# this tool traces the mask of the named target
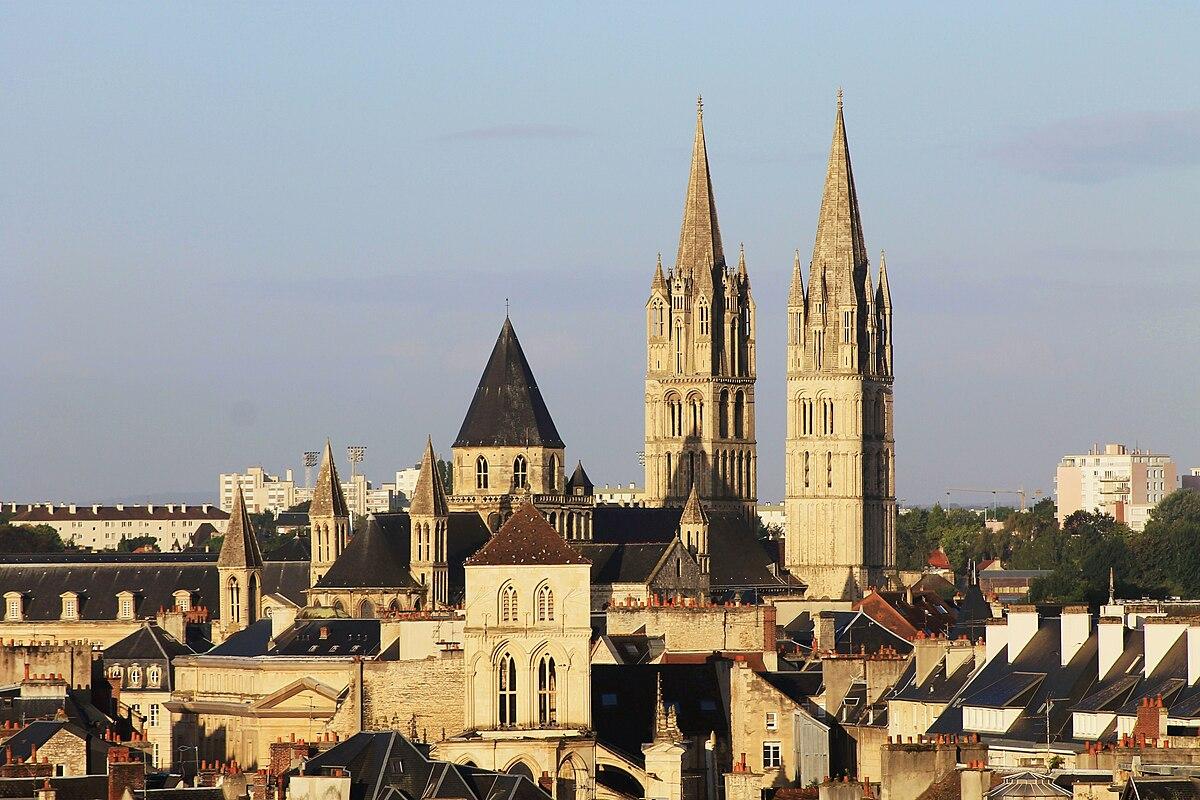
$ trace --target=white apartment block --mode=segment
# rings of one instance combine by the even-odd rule
[[[596,486],[593,491],[596,504],[632,507],[639,507],[645,505],[645,490],[633,483],[625,485],[610,486],[606,484],[602,487]]]
[[[219,477],[219,497],[221,509],[228,512],[232,507],[235,488],[240,482],[247,510],[251,513],[268,513],[276,514],[312,499],[312,487],[296,486],[291,469],[287,470],[283,478],[267,473],[261,466],[254,466],[241,473],[222,473]],[[401,510],[401,503],[395,485],[387,484],[375,487],[362,475],[355,475],[341,483],[350,512],[359,515]],[[397,477],[407,472],[397,472]]]
[[[404,497],[406,506],[409,499],[411,499],[415,490],[420,471],[418,465],[416,467],[400,470],[395,473],[394,491],[401,493]]]
[[[93,550],[113,550],[124,540],[152,536],[161,552],[180,551],[196,543],[196,533],[205,525],[212,526],[207,532],[212,536],[222,535],[227,525],[229,514],[209,504],[196,505],[176,504],[131,505],[21,504],[12,503],[4,506],[14,525],[47,525],[55,529],[65,544]]]
[[[1177,466],[1169,455],[1137,450],[1129,451],[1123,444],[1107,444],[1102,448],[1095,446],[1086,454],[1063,456],[1058,465],[1055,478],[1058,519],[1060,524],[1072,513],[1081,510],[1106,513],[1138,532],[1143,529],[1151,509],[1165,497],[1177,488]]]

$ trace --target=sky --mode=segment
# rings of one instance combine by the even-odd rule
[[[894,307],[897,494],[907,504],[945,500],[947,487],[1052,489],[1056,460],[1107,440],[1173,454],[1183,468],[1199,465],[1200,147],[1200,6],[1190,3],[827,4],[651,4],[0,3],[0,427],[0,500],[89,502],[136,497],[215,498],[218,474],[258,464],[279,473],[324,443],[366,445],[365,473],[377,483],[419,460],[426,435],[447,455],[510,303],[512,319],[573,462],[582,459],[596,484],[641,481],[644,309],[657,252],[675,258],[698,94],[702,93],[715,197],[727,252],[743,241],[758,310],[757,430],[761,499],[780,500],[783,489],[785,299],[794,249],[809,261],[839,86],[844,88],[847,127],[868,250],[886,250]]]

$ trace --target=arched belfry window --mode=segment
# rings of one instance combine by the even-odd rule
[[[547,653],[538,662],[538,688],[537,692],[538,706],[538,724],[544,726],[549,726],[557,723],[557,681],[555,660]]]
[[[665,310],[663,302],[656,298],[652,306],[652,330],[654,336],[665,336]]]
[[[549,466],[550,473],[548,481],[548,485],[551,492],[555,492],[558,491],[558,486],[559,464],[558,459],[556,455],[551,455]]]
[[[241,591],[239,583],[236,577],[230,577],[228,584],[228,592],[230,607],[230,617],[233,622],[240,622],[241,618]]]
[[[554,620],[554,596],[552,590],[548,584],[544,584],[538,588],[536,596],[536,616],[538,622],[546,622]]]
[[[708,302],[703,298],[699,301],[698,308],[699,331],[701,335],[710,335],[710,316]]]
[[[516,663],[510,654],[506,652],[501,657],[498,663],[497,687],[498,691],[498,723],[502,726],[511,726],[517,723],[517,680]]]
[[[685,362],[683,344],[683,329],[682,322],[677,322],[675,329],[675,372],[681,375],[685,370]]]
[[[489,472],[488,463],[485,457],[481,455],[476,459],[476,485],[477,489],[489,489]]]
[[[511,584],[506,584],[500,589],[499,604],[499,618],[501,622],[516,622],[518,611],[518,599],[515,587]]]
[[[528,488],[528,463],[524,455],[519,455],[514,459],[513,468],[513,483],[515,488],[520,489]]]

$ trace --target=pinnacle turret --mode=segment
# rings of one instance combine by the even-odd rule
[[[686,502],[680,518],[680,525],[702,525],[708,523],[708,515],[700,498],[696,483],[693,482]]]
[[[219,568],[261,569],[263,562],[260,547],[247,511],[241,488],[239,484],[235,490],[233,504],[217,563]]]
[[[448,515],[448,507],[444,487],[437,466],[437,461],[430,436],[422,460],[418,477],[409,509],[409,515],[444,517]]]
[[[891,308],[891,300],[887,274],[885,253],[881,249],[880,259],[879,282],[877,293],[876,303],[877,307],[890,310]]]
[[[663,272],[661,252],[657,257],[657,262],[651,288],[653,293],[668,294],[668,289],[667,282]]]
[[[321,463],[309,510],[309,517],[345,517],[349,515],[348,508],[337,472],[330,441],[327,439],[324,449]]]
[[[798,248],[794,256],[793,271],[791,283],[789,291],[788,304],[792,306],[803,306],[805,301],[805,297],[800,255]]]

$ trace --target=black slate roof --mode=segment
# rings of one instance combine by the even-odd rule
[[[710,588],[715,593],[751,590],[768,591],[782,591],[802,585],[779,576],[772,569],[774,555],[758,540],[752,524],[739,514],[727,512],[709,511]],[[625,543],[667,542],[676,538],[683,507],[652,508],[617,506],[597,506],[593,511],[593,542]]]
[[[309,537],[295,536],[289,536],[264,556],[267,561],[303,561],[307,562],[311,560],[311,541]],[[277,524],[283,524],[283,518],[290,512],[283,512],[277,519]],[[299,524],[308,525],[307,514],[302,514],[304,521]]]
[[[94,800],[107,797],[108,787],[108,776],[104,774],[93,775],[50,778],[51,787],[55,790],[57,800]],[[0,798],[35,798],[38,790],[44,785],[45,778],[0,778]]]
[[[104,658],[106,662],[133,661],[143,664],[157,661],[162,662],[164,679],[163,687],[170,690],[172,686],[173,671],[170,667],[170,662],[174,657],[194,654],[193,648],[179,642],[155,623],[146,623],[136,631],[104,649]]]
[[[430,760],[423,750],[397,732],[359,732],[305,763],[305,775],[329,774],[339,769],[347,772],[351,779],[350,800],[399,800],[403,798],[422,798],[426,800],[547,800],[548,795],[527,778]]]
[[[591,562],[591,584],[636,583],[649,583],[653,577],[655,569],[675,544],[668,542],[619,544],[598,542],[572,542],[573,547]]]
[[[565,446],[554,424],[510,321],[507,316],[456,440],[454,446],[535,446],[561,448]]]
[[[325,574],[316,584],[316,588],[325,589],[367,589],[413,589],[420,587],[410,573],[410,537],[399,538],[385,531],[374,516],[369,516],[363,530],[355,536]]]
[[[492,535],[480,515],[476,511],[450,512],[448,523],[446,548],[449,591],[449,602],[454,603],[461,602],[465,589],[465,573],[463,565],[466,559],[481,548]],[[376,521],[391,541],[410,542],[411,521],[406,511],[375,514]],[[406,566],[409,562],[406,554],[405,559]]]
[[[283,633],[267,651],[266,655],[313,657],[323,656],[346,657],[361,656],[365,657],[374,656],[380,652],[381,630],[379,621],[368,619],[332,619],[297,621],[293,627]]]
[[[182,589],[192,592],[192,606],[206,606],[213,617],[220,616],[219,579],[215,553],[105,553],[101,554],[65,553],[44,555],[4,555],[0,560],[0,594],[15,591],[23,594],[25,619],[39,621],[60,619],[62,607],[61,594],[68,591],[79,592],[79,615],[83,620],[111,620],[117,617],[117,593],[125,590],[134,591],[135,616],[141,619],[153,618],[159,609],[174,606],[173,592]],[[263,594],[278,593],[303,606],[309,578],[308,562],[268,562],[263,566]]]
[[[935,668],[919,683],[915,681],[915,660],[908,665],[890,696],[892,699],[924,702],[947,703],[963,688],[975,669],[974,657],[966,658],[950,675],[946,675],[946,660],[944,656]]]

